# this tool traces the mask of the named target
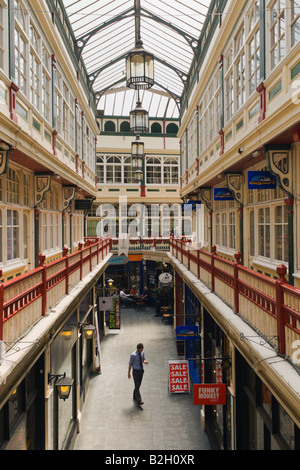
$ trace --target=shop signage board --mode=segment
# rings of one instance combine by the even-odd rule
[[[190,393],[189,373],[188,362],[187,360],[176,360],[172,361],[169,361],[169,393]]]
[[[276,187],[276,176],[271,173],[272,172],[266,171],[249,171],[248,174],[248,188],[251,189],[275,189]]]
[[[127,256],[123,255],[120,256],[114,255],[109,259],[109,264],[112,265],[120,265],[127,264],[129,262],[129,258]]]
[[[194,384],[193,389],[193,405],[226,405],[226,384],[218,384]]]
[[[217,201],[232,200],[234,199],[233,194],[233,193],[230,189],[226,188],[214,188],[214,200]]]
[[[112,308],[109,312],[109,313],[108,320],[109,318],[108,325],[109,329],[120,329],[120,302],[118,297],[113,297],[112,300]]]
[[[176,329],[176,340],[194,340],[198,339],[199,335],[199,328],[197,325],[193,325],[187,326],[189,325],[185,325],[181,326],[177,326]]]
[[[99,307],[99,311],[108,311],[112,310],[113,306],[113,298],[111,297],[99,297],[98,300]]]

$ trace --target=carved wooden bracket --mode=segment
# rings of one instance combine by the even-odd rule
[[[9,161],[9,157],[11,153],[14,149],[9,145],[3,142],[0,142],[0,172],[0,176],[6,173],[8,168]],[[1,148],[2,145],[3,148]]]
[[[204,188],[199,188],[200,190],[201,199],[205,202],[206,207],[210,210],[212,210],[212,190],[209,186],[209,188],[203,187]]]
[[[76,188],[76,186],[63,186],[63,211],[65,211],[71,204],[75,196]]]
[[[236,201],[241,205],[243,205],[243,195],[242,186],[244,182],[244,176],[242,172],[224,172],[225,176],[225,179],[227,188],[231,190],[233,194]]]
[[[45,193],[49,191],[51,188],[52,178],[53,174],[51,173],[37,173],[34,175],[35,187],[35,200],[34,207],[36,207],[40,205],[44,199]]]
[[[268,165],[270,171],[277,176],[277,180],[280,187],[288,194],[289,198],[293,198],[292,177],[291,153],[290,146],[277,146],[271,147],[265,146],[266,153],[266,157]]]

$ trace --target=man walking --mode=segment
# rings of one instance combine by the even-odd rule
[[[140,391],[140,387],[142,382],[144,370],[143,365],[148,363],[145,358],[145,355],[143,350],[144,348],[142,343],[137,344],[137,350],[130,355],[129,365],[128,370],[128,378],[131,379],[131,368],[133,374],[134,384],[135,386],[133,394],[133,399],[137,401],[138,405],[142,405],[143,403],[141,397]]]

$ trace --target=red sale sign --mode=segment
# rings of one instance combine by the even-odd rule
[[[170,393],[186,393],[190,391],[189,382],[189,378],[188,361],[169,361],[169,389]]]
[[[222,384],[218,383],[219,384],[194,384],[193,389],[193,405],[226,405],[226,384]]]

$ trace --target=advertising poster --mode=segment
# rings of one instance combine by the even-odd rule
[[[120,329],[120,304],[119,297],[113,297],[112,300],[112,308],[109,312],[108,319],[109,319],[108,324],[109,329]]]
[[[188,361],[182,360],[184,361],[169,361],[169,393],[189,393],[190,391],[189,376]]]

